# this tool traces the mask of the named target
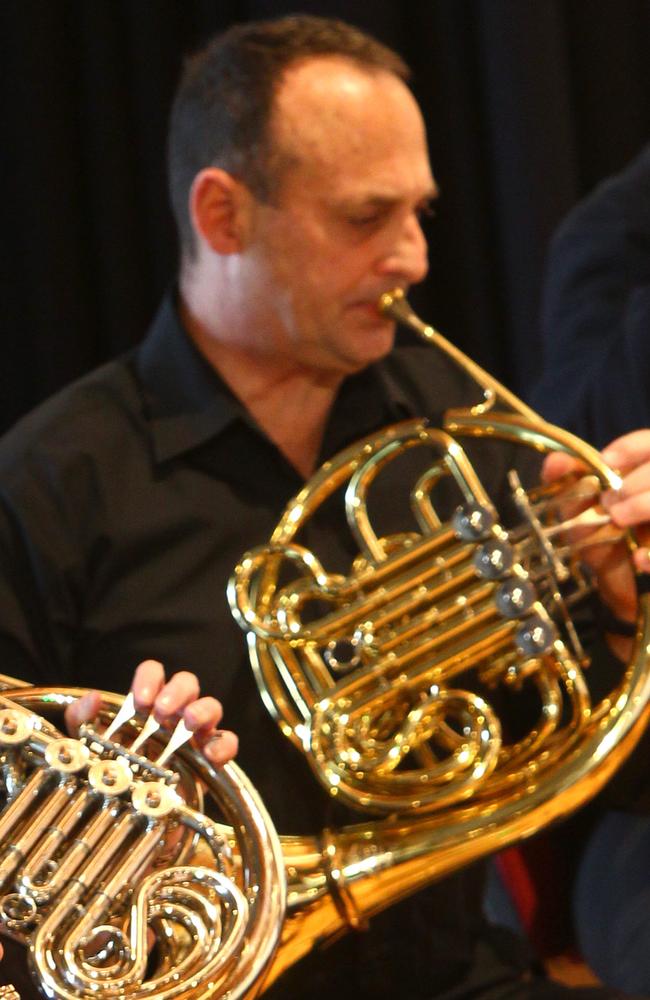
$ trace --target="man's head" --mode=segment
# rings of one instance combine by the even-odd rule
[[[196,173],[208,165],[219,166],[245,183],[256,197],[264,201],[273,199],[283,166],[282,152],[272,134],[271,120],[275,96],[286,69],[298,61],[317,56],[342,56],[365,70],[383,70],[403,80],[409,77],[408,67],[396,53],[352,26],[336,20],[302,15],[238,25],[215,37],[210,44],[188,62],[173,104],[168,145],[168,163],[171,200],[180,236],[182,252],[191,256],[194,238],[188,207],[189,192]]]
[[[189,232],[183,254],[180,285],[186,323],[194,334],[253,356],[266,367],[300,367],[338,378],[383,357],[392,347],[395,325],[377,312],[377,302],[383,291],[422,280],[427,271],[426,246],[418,218],[436,192],[429,164],[424,123],[415,99],[405,84],[402,60],[352,28],[310,18],[297,18],[255,27],[256,37],[275,37],[279,49],[284,35],[309,37],[313,50],[308,54],[295,42],[275,57],[280,67],[268,92],[262,131],[240,131],[229,152],[206,164],[199,151],[189,156],[181,191],[189,206],[178,204],[179,215],[187,210]],[[248,103],[254,96],[240,93],[229,80],[227,100]],[[174,148],[179,148],[181,98],[177,104]],[[346,40],[347,50],[334,51],[332,37]],[[186,136],[197,151],[207,139]]]

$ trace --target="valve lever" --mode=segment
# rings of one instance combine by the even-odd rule
[[[610,524],[612,520],[610,516],[591,507],[574,516],[560,523],[545,526],[543,530],[546,537],[550,538],[562,532],[567,531],[573,528],[595,528]]]
[[[122,726],[136,715],[136,710],[133,692],[129,692],[124,701],[120,709],[109,726],[103,734],[105,739],[111,739],[112,735],[119,730]]]
[[[153,735],[157,732],[161,725],[152,713],[148,717],[139,735],[130,748],[130,752],[134,753]]]
[[[167,745],[162,753],[155,763],[159,767],[163,766],[166,762],[179,748],[190,740],[194,734],[188,728],[182,718],[178,723],[171,735]]]

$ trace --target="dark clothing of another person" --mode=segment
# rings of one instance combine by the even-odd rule
[[[136,351],[77,382],[23,421],[0,445],[0,652],[3,672],[30,681],[127,690],[136,663],[149,656],[162,660],[170,672],[184,667],[198,674],[204,692],[216,694],[224,703],[226,723],[240,735],[240,762],[260,792],[278,828],[282,833],[310,833],[357,818],[333,805],[298,752],[282,736],[262,705],[245,652],[244,638],[226,606],[225,587],[233,567],[246,549],[267,541],[287,501],[304,483],[194,348],[167,299],[147,339]],[[370,933],[351,934],[321,953],[312,953],[266,995],[291,1000],[330,998],[512,998],[566,996],[568,990],[547,981],[533,969],[523,944],[508,932],[489,928],[482,913],[483,866],[477,863],[372,919]],[[343,383],[325,434],[322,460],[361,435],[397,420],[426,414],[437,425],[447,406],[476,401],[480,394],[453,365],[426,345],[399,346],[390,358]],[[355,551],[327,511],[301,538],[322,555],[328,568],[347,567]],[[514,450],[507,447],[479,461],[479,471],[493,495],[502,487]],[[377,500],[384,530],[403,531],[409,526],[397,511],[393,484]],[[599,998],[614,995],[603,990],[578,990],[568,995]]]
[[[601,447],[623,433],[650,426],[650,144],[620,173],[602,183],[568,215],[551,243],[543,297],[543,336],[546,355],[545,373],[535,390],[533,403],[545,416]],[[575,928],[582,953],[602,980],[630,992],[650,992],[650,818],[614,811],[600,817],[587,841],[578,873],[575,894]]]
[[[620,174],[602,183],[567,216],[551,243],[543,295],[542,318],[544,373],[533,393],[532,404],[549,419],[601,447],[623,433],[650,425],[650,145]]]

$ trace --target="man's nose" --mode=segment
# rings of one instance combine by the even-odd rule
[[[417,215],[413,213],[404,221],[392,247],[382,259],[379,266],[381,274],[395,279],[397,283],[416,284],[424,279],[428,271],[428,254],[427,243]]]

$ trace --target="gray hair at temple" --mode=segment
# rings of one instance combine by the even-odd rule
[[[189,192],[196,173],[208,166],[219,166],[246,184],[259,200],[272,201],[281,173],[282,151],[275,146],[270,125],[275,92],[287,67],[301,59],[323,55],[342,56],[370,71],[387,71],[406,81],[411,73],[399,55],[360,30],[339,20],[303,15],[296,15],[273,20],[237,24],[214,38],[187,62],[172,106],[168,145],[168,167],[170,196],[183,254],[193,255],[194,239],[188,208]]]

